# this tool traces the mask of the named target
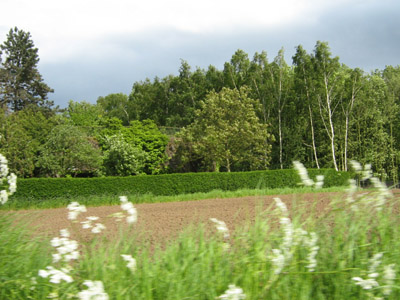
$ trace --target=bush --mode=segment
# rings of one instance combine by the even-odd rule
[[[60,197],[67,198],[71,198],[81,196],[104,195],[121,195],[125,193],[134,194],[173,195],[201,192],[208,192],[217,189],[225,191],[232,191],[240,189],[275,188],[292,187],[296,187],[300,179],[295,170],[289,169],[285,170],[275,170],[244,172],[220,173],[198,173],[170,174],[145,176],[115,177],[85,178],[43,178],[19,179],[17,192],[12,197],[26,201],[40,202],[42,200]],[[320,174],[325,175],[325,182],[324,187],[340,186],[347,185],[350,177],[350,173],[344,172],[337,172],[332,169],[321,169],[319,170],[309,170],[309,174],[311,178],[315,178],[315,176]]]

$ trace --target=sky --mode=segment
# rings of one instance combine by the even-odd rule
[[[301,44],[310,54],[317,41],[328,42],[333,56],[339,56],[341,63],[353,68],[358,67],[367,72],[390,65],[396,66],[400,64],[400,1],[396,0],[203,0],[140,0],[0,0],[0,43],[4,42],[10,29],[16,27],[30,33],[35,45],[39,50],[39,70],[44,80],[55,91],[48,97],[61,107],[66,107],[69,100],[96,103],[97,97],[115,93],[130,93],[134,82],[177,74],[183,59],[194,69],[198,67],[206,69],[210,64],[222,70],[224,62],[229,61],[237,49],[245,50],[251,59],[256,52],[266,51],[271,62],[283,47],[286,61],[290,64],[296,47]]]

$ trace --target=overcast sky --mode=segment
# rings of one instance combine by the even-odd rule
[[[295,47],[301,44],[308,52],[312,52],[317,40],[328,42],[334,56],[339,56],[341,62],[351,67],[359,67],[368,72],[375,69],[382,69],[387,65],[400,65],[400,0],[392,0],[203,0],[199,1],[183,0],[16,0],[0,0],[0,44],[4,41],[10,28],[15,27],[30,32],[40,57],[39,70],[45,82],[56,91],[48,97],[63,108],[71,100],[95,103],[98,97],[120,92],[129,94],[134,82],[177,73],[182,59],[186,60],[192,67],[206,68],[211,64],[222,70],[224,62],[228,61],[237,49],[242,49],[252,58],[255,52],[266,51],[270,61],[276,56],[280,48],[284,47],[286,60],[290,65]]]

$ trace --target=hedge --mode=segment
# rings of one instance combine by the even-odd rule
[[[12,197],[19,199],[38,201],[48,199],[61,197],[66,198],[72,198],[77,196],[112,195],[134,194],[173,195],[201,192],[208,192],[215,189],[232,191],[240,189],[273,188],[296,187],[300,181],[298,174],[292,169],[274,170],[243,172],[221,173],[193,173],[118,177],[76,178],[43,178],[19,179],[17,183],[17,191]],[[312,169],[308,171],[311,178],[315,178],[315,176],[320,174],[325,175],[325,181],[324,186],[326,187],[347,185],[350,174],[346,172],[337,172],[332,169]]]

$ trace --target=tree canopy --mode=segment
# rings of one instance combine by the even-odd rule
[[[195,112],[195,121],[180,133],[183,143],[191,143],[194,153],[203,158],[213,171],[218,171],[222,168],[229,172],[233,169],[236,170],[265,169],[270,161],[271,143],[272,138],[268,131],[268,126],[260,121],[256,113],[259,108],[259,103],[248,97],[248,92],[246,88],[234,89],[223,88],[219,93],[214,92],[210,92],[204,100],[200,104],[200,109]]]
[[[0,45],[0,60],[1,64],[0,71],[0,105],[4,108],[8,108],[14,111],[18,111],[30,105],[49,107],[54,103],[48,101],[47,94],[54,91],[48,85],[44,83],[41,75],[38,70],[37,65],[39,61],[38,50],[34,45],[29,32],[26,32],[15,27],[10,30],[4,43]]]

